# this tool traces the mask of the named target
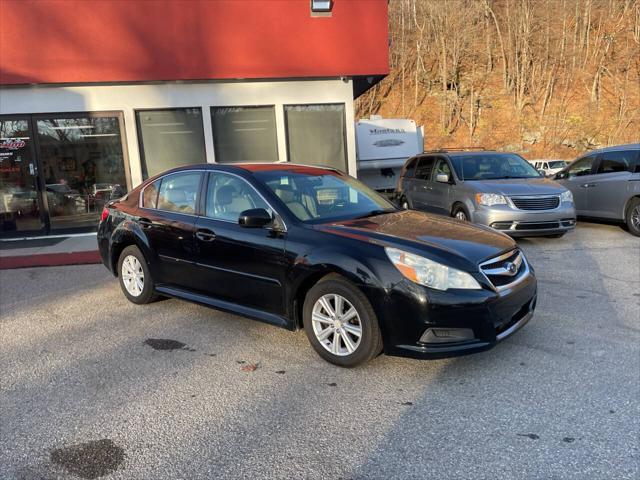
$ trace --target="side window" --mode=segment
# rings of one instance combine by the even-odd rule
[[[206,198],[205,215],[210,218],[233,222],[237,222],[241,213],[246,210],[257,208],[263,208],[271,213],[271,209],[268,205],[249,183],[242,179],[233,175],[221,172],[210,172]]]
[[[404,174],[403,177],[406,178],[413,178],[414,174],[415,167],[417,162],[417,158],[413,158],[408,161],[404,170]]]
[[[597,172],[599,174],[621,172],[627,171],[632,172],[634,165],[634,157],[636,156],[636,152],[631,150],[625,151],[616,151],[606,152],[601,155],[601,160]]]
[[[448,163],[447,162],[444,158],[439,158],[437,161],[435,168],[434,179],[436,178],[436,175],[441,174],[446,174],[449,178],[451,181],[451,170]]]
[[[143,190],[142,207],[152,209],[157,209],[157,203],[158,193],[160,186],[161,180],[159,179],[152,183],[147,185]]]
[[[163,177],[160,186],[157,204],[157,209],[173,212],[188,214],[195,214],[196,208],[196,201],[200,184],[201,174],[197,172],[185,172],[172,174]]]
[[[549,168],[548,163],[544,162],[546,163],[543,163],[543,169],[547,169]]]
[[[571,164],[567,171],[567,175],[569,178],[587,175],[591,174],[592,167],[596,157],[596,155],[591,155],[577,160]]]
[[[415,178],[421,180],[429,180],[431,175],[431,171],[432,171],[435,159],[432,157],[424,157],[420,158],[415,172]]]

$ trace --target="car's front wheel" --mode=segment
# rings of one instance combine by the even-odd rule
[[[627,210],[626,219],[626,223],[630,233],[636,236],[640,236],[640,198],[635,198],[631,200],[631,201]]]
[[[307,294],[303,308],[303,323],[306,334],[312,346],[321,357],[331,363],[344,367],[353,367],[370,360],[382,351],[382,339],[376,315],[370,303],[363,293],[345,278],[338,275],[329,275],[313,287]]]
[[[120,255],[118,263],[118,275],[121,288],[127,299],[136,304],[143,304],[150,303],[158,298],[154,290],[154,285],[145,257],[136,245],[124,248]]]

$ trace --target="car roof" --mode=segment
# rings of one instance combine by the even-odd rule
[[[629,144],[625,144],[606,147],[586,152],[582,155],[586,154],[599,153],[611,151],[617,151],[636,150],[640,150],[640,143],[631,143]]]
[[[161,172],[146,180],[143,184],[151,183],[156,179],[166,175],[183,171],[195,170],[216,171],[224,171],[232,173],[252,173],[260,171],[276,171],[305,174],[317,175],[328,172],[341,173],[345,173],[335,168],[326,166],[317,166],[299,164],[284,162],[260,162],[248,163],[234,163],[230,164],[212,163],[191,164],[178,167]]]

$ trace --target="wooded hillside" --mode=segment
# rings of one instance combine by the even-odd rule
[[[390,54],[390,75],[356,101],[357,119],[378,113],[386,118],[412,118],[425,127],[425,148],[479,146],[522,152],[526,158],[573,158],[583,151],[607,145],[640,141],[640,0],[391,0],[389,4]]]

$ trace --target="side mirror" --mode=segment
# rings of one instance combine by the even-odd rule
[[[273,220],[272,216],[270,215],[268,211],[262,208],[256,208],[243,211],[240,215],[238,221],[239,225],[246,228],[260,228],[265,226],[272,222]]]
[[[449,175],[444,173],[438,173],[436,176],[436,181],[440,183],[449,183],[450,181]]]

